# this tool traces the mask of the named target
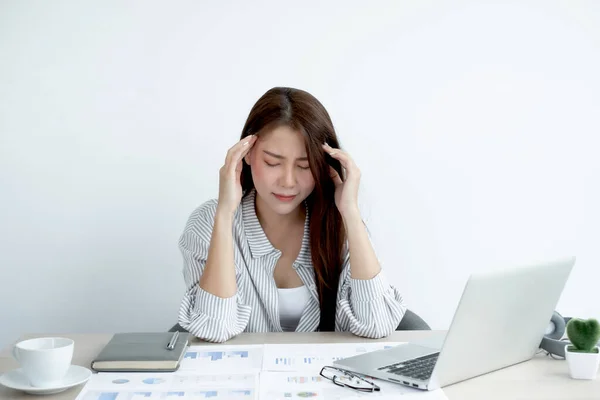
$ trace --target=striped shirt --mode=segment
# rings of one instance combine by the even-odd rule
[[[206,263],[217,204],[217,199],[210,200],[195,209],[189,218],[179,241],[179,246],[184,261],[183,272],[186,288],[181,304],[178,317],[179,324],[195,336],[210,342],[224,342],[242,332],[282,332],[278,304],[278,291],[273,275],[276,264],[282,253],[272,245],[266,236],[256,215],[255,206],[256,191],[252,190],[242,201],[234,215],[233,224],[233,244],[237,291],[234,296],[227,298],[218,297],[200,288],[199,281]],[[406,311],[406,307],[398,290],[389,284],[382,270],[373,279],[361,280],[351,278],[349,253],[346,251],[338,288],[335,327],[335,331],[349,331],[358,336],[372,338],[386,337],[395,330]],[[318,330],[320,319],[319,299],[311,258],[309,240],[309,215],[307,211],[301,249],[292,266],[310,293],[310,298],[306,305],[296,328],[296,332],[310,332]]]

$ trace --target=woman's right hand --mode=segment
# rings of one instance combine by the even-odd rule
[[[243,163],[243,159],[253,146],[257,139],[255,135],[251,135],[245,137],[228,150],[224,165],[220,168],[219,193],[217,210],[226,213],[233,214],[241,202],[242,193],[242,189],[240,180]]]

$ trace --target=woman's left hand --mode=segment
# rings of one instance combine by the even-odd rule
[[[330,166],[330,174],[335,185],[335,203],[343,218],[353,213],[359,213],[358,202],[358,190],[360,181],[361,173],[359,169],[354,162],[348,153],[340,149],[334,149],[327,144],[323,144],[323,149],[333,158],[339,161],[345,171],[345,181],[343,181],[337,172]]]

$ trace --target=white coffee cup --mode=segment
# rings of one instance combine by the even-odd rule
[[[56,387],[60,386],[71,364],[75,342],[71,339],[58,337],[45,337],[26,340],[17,343],[13,349],[13,356],[19,363],[25,375],[32,386],[41,388]]]

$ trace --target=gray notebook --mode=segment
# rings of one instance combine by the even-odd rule
[[[113,371],[118,372],[171,372],[177,370],[188,346],[189,333],[180,332],[174,347],[171,351],[166,347],[173,336],[172,332],[148,332],[144,333],[116,333],[92,362],[91,367],[94,371],[103,372]]]

